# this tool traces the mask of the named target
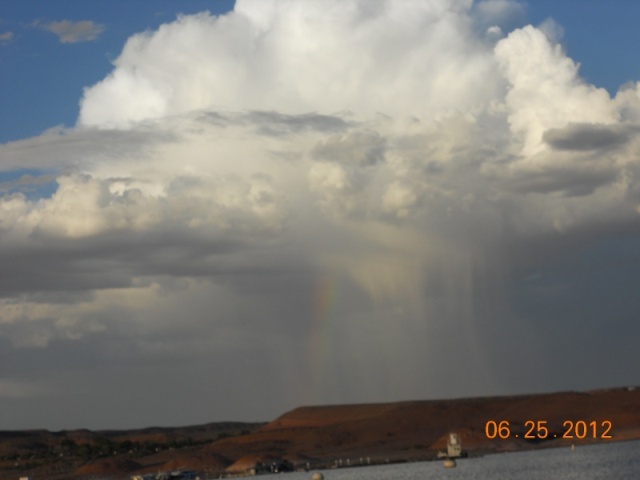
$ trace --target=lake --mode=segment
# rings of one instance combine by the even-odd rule
[[[576,447],[574,451],[568,447],[522,452],[495,454],[477,458],[459,459],[456,468],[445,469],[441,461],[410,463],[326,470],[322,471],[325,480],[437,480],[525,480],[538,479],[569,480],[640,480],[640,441],[630,441]],[[311,480],[312,473],[290,473],[281,478],[288,480]]]

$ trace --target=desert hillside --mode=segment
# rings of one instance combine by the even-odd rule
[[[535,395],[432,401],[415,401],[383,404],[301,407],[283,415],[249,435],[225,439],[215,444],[216,451],[232,457],[245,453],[265,453],[278,457],[325,459],[370,457],[403,460],[430,458],[445,447],[448,432],[456,432],[461,437],[464,447],[470,454],[526,448],[634,439],[640,438],[640,389],[622,388],[581,393],[572,392]],[[496,422],[509,421],[509,438],[488,438],[485,428],[490,421]],[[547,428],[548,434],[536,431],[539,426]],[[531,439],[524,438],[530,429]]]
[[[432,460],[445,446],[449,432],[456,432],[462,440],[463,448],[471,457],[494,452],[600,442],[608,442],[640,439],[640,388],[620,388],[585,392],[569,392],[520,396],[401,402],[396,403],[299,407],[265,424],[226,423],[170,429],[160,428],[131,431],[91,432],[87,430],[62,432],[33,431],[27,432],[0,432],[0,479],[29,475],[35,480],[47,478],[95,478],[103,474],[114,478],[127,478],[131,475],[163,471],[188,470],[199,472],[202,478],[245,473],[264,465],[281,464],[290,468],[315,468],[395,461]]]

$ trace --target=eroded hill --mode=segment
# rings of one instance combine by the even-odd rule
[[[425,460],[435,458],[438,451],[444,449],[449,431],[457,432],[470,456],[486,453],[587,443],[640,439],[640,388],[620,388],[594,391],[447,400],[416,401],[376,404],[299,407],[266,424],[225,423],[172,429],[160,428],[131,431],[91,432],[86,430],[67,432],[0,432],[1,478],[16,478],[16,474],[30,475],[34,478],[80,478],[87,475],[108,475],[125,478],[132,474],[182,469],[200,471],[204,477],[246,472],[258,464],[285,461],[297,468],[357,465],[365,463]]]

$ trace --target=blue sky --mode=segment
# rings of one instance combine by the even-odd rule
[[[598,0],[572,1],[535,0],[527,3],[530,21],[535,25],[550,17],[556,20],[564,29],[563,42],[566,46],[569,56],[581,64],[581,73],[588,82],[605,88],[613,95],[622,84],[637,79],[640,72],[640,63],[634,58],[632,46],[640,41],[640,34],[634,26],[640,16],[640,5],[632,0],[616,0],[609,2]]]
[[[84,87],[90,86],[105,77],[113,68],[111,61],[117,57],[128,37],[135,33],[157,28],[162,23],[173,21],[178,13],[190,14],[208,10],[215,14],[229,11],[233,6],[232,0],[156,1],[125,2],[121,0],[89,2],[71,0],[49,1],[25,1],[3,0],[0,4],[0,33],[12,32],[13,36],[0,48],[0,88],[3,92],[1,106],[0,143],[35,135],[46,129],[59,125],[73,126],[78,114],[78,104]],[[54,34],[34,26],[35,21],[48,22],[62,20],[80,21],[89,20],[105,28],[94,40],[63,43]]]
[[[301,404],[354,403],[594,389],[640,383],[637,361],[640,270],[640,67],[638,58],[640,3],[633,1],[453,1],[361,0],[117,1],[0,1],[0,428],[125,428],[232,420],[267,420]]]

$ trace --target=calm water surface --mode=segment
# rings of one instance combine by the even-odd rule
[[[326,480],[385,480],[389,479],[404,480],[518,480],[541,479],[576,480],[640,480],[640,441],[632,441],[577,447],[573,451],[569,448],[562,448],[503,454],[488,455],[483,457],[457,460],[457,468],[445,469],[440,461],[328,470],[322,471]],[[284,480],[311,480],[312,473],[293,473],[281,478]]]

